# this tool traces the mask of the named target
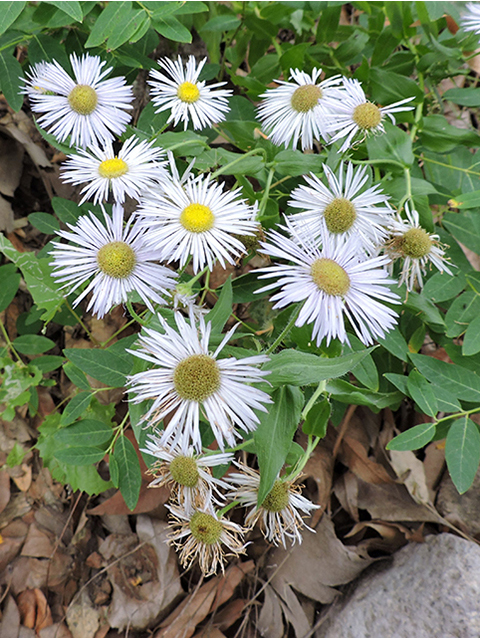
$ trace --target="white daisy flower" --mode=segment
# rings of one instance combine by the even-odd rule
[[[390,261],[387,256],[368,258],[363,253],[356,237],[334,239],[328,233],[323,239],[323,249],[310,235],[302,234],[287,221],[287,227],[280,227],[289,233],[289,238],[273,230],[267,242],[262,243],[264,253],[294,263],[293,265],[275,265],[259,269],[263,274],[258,278],[277,278],[275,282],[259,290],[258,293],[281,287],[280,291],[270,298],[275,303],[274,309],[304,301],[295,325],[299,327],[313,322],[312,340],[316,338],[317,347],[325,337],[328,345],[333,338],[337,338],[343,343],[348,342],[345,326],[344,315],[349,320],[356,334],[365,345],[372,344],[376,336],[383,337],[396,323],[397,313],[380,302],[396,303],[399,297],[387,287],[394,282],[388,279],[388,272],[382,267]]]
[[[188,312],[189,316],[192,312],[194,316],[206,315],[210,309],[196,304],[197,294],[193,293],[191,285],[187,282],[179,282],[173,292],[173,307],[174,311],[179,311],[183,310]]]
[[[62,168],[62,181],[76,185],[84,183],[88,183],[82,190],[83,197],[80,204],[93,198],[94,204],[107,200],[111,189],[115,202],[124,203],[126,195],[139,201],[142,192],[147,190],[166,177],[165,161],[159,161],[164,154],[163,150],[157,147],[152,147],[153,142],[141,141],[133,135],[123,145],[118,155],[114,152],[112,142],[107,142],[103,148],[93,145],[89,151],[81,150],[76,154],[67,156],[67,160]]]
[[[132,108],[133,93],[131,87],[125,85],[126,81],[124,77],[120,77],[104,80],[113,68],[102,69],[106,63],[101,61],[100,57],[86,54],[79,58],[73,53],[70,58],[75,77],[74,81],[58,62],[36,64],[28,75],[23,93],[28,94],[33,112],[43,114],[38,119],[38,124],[45,128],[61,142],[71,136],[70,145],[85,148],[91,145],[112,140],[123,133],[132,116],[124,111]]]
[[[398,286],[405,283],[409,291],[414,289],[417,283],[420,288],[424,287],[422,275],[425,275],[427,264],[431,263],[441,272],[453,275],[447,265],[453,266],[445,257],[445,250],[440,243],[438,234],[430,234],[419,225],[419,213],[414,209],[410,209],[408,201],[405,205],[406,221],[399,215],[391,223],[391,233],[393,237],[386,245],[386,250],[391,259],[403,258],[404,261]]]
[[[253,528],[260,520],[260,527],[266,539],[277,546],[281,543],[285,548],[287,539],[291,540],[292,546],[295,542],[302,543],[300,529],[304,526],[311,531],[315,531],[307,526],[299,512],[302,511],[306,516],[319,507],[301,495],[301,487],[296,483],[297,477],[290,480],[278,477],[261,505],[257,507],[260,482],[260,474],[247,466],[236,462],[242,473],[232,473],[228,475],[229,482],[238,487],[226,497],[239,501],[241,505],[247,508],[251,508],[245,519],[246,528]]]
[[[191,119],[194,129],[204,129],[225,119],[225,115],[230,109],[228,105],[228,98],[232,95],[233,91],[219,88],[227,83],[221,82],[206,86],[205,81],[197,80],[208,58],[205,58],[197,65],[194,55],[190,55],[185,68],[179,55],[176,62],[164,57],[157,62],[166,73],[156,70],[151,71],[148,83],[152,88],[152,102],[157,108],[156,113],[166,110],[171,109],[171,114],[167,122],[173,121],[174,127],[181,120],[184,124],[185,131]]]
[[[362,190],[368,179],[367,167],[358,167],[355,172],[352,164],[348,162],[345,176],[342,161],[337,177],[327,165],[322,166],[328,181],[328,188],[313,174],[304,177],[309,186],[299,186],[293,191],[289,206],[304,211],[288,216],[295,226],[300,225],[306,232],[316,237],[323,236],[328,233],[345,236],[359,235],[365,249],[371,252],[384,240],[387,234],[386,227],[390,222],[393,212],[387,201],[389,197],[383,194],[379,185]]]
[[[52,274],[58,283],[62,283],[62,288],[68,287],[70,294],[94,275],[94,278],[74,302],[74,307],[92,291],[92,296],[87,308],[101,318],[114,306],[127,301],[129,292],[136,291],[149,309],[153,312],[153,307],[150,301],[161,304],[166,304],[164,300],[159,294],[169,295],[169,291],[175,287],[176,274],[166,267],[153,263],[159,259],[158,255],[145,241],[146,233],[132,215],[124,229],[123,220],[124,213],[122,205],[114,204],[111,217],[103,210],[105,225],[92,213],[80,217],[75,226],[67,224],[71,231],[59,231],[57,234],[75,244],[71,245],[53,242],[55,249],[50,254],[54,259],[51,264],[55,267]]]
[[[478,35],[480,35],[480,4],[478,3],[468,2],[465,7],[466,13],[462,16],[461,23],[462,28],[466,31],[472,31]]]
[[[342,78],[345,91],[329,119],[328,134],[334,133],[329,143],[346,138],[340,149],[340,154],[349,149],[354,141],[363,141],[367,135],[385,133],[383,121],[386,115],[395,124],[393,113],[412,110],[414,106],[405,104],[412,101],[414,97],[405,99],[384,107],[379,107],[368,101],[359,81],[355,79]]]
[[[193,509],[189,511],[183,506],[167,505],[173,517],[171,524],[173,531],[169,538],[169,542],[175,546],[179,552],[179,560],[184,568],[189,569],[197,558],[202,573],[207,576],[217,573],[218,566],[224,573],[226,557],[237,557],[245,552],[246,546],[243,542],[243,530],[241,526],[223,517],[218,517],[211,505],[207,505],[204,509]]]
[[[245,200],[240,198],[241,189],[224,191],[223,185],[211,182],[210,175],[187,179],[182,185],[175,177],[165,181],[157,188],[151,189],[143,196],[139,213],[142,217],[144,226],[149,229],[149,241],[162,253],[162,259],[168,262],[179,261],[182,268],[192,256],[194,274],[207,266],[212,270],[216,259],[225,269],[226,263],[235,264],[235,259],[246,252],[245,245],[234,235],[245,235],[254,236],[258,227],[255,219],[257,208],[249,206]]]
[[[231,486],[223,480],[213,477],[210,468],[216,466],[230,464],[233,458],[233,453],[216,453],[195,454],[192,446],[184,447],[178,443],[175,447],[161,445],[161,438],[152,434],[145,444],[146,448],[140,450],[159,459],[155,465],[149,469],[149,473],[155,477],[148,487],[160,487],[166,485],[172,485],[172,491],[178,503],[188,511],[196,507],[203,508],[212,500],[218,505],[223,505],[223,496],[219,489],[231,490]]]
[[[261,382],[268,372],[259,370],[257,366],[269,361],[266,355],[253,356],[241,359],[231,358],[217,359],[220,352],[231,338],[236,328],[230,330],[213,353],[208,350],[211,327],[201,315],[197,322],[192,313],[188,322],[178,312],[175,316],[178,332],[169,326],[160,315],[159,320],[164,330],[163,334],[151,329],[144,329],[145,335],[139,336],[140,350],[131,353],[154,364],[155,368],[131,376],[129,382],[132,392],[137,395],[132,401],[138,403],[153,398],[152,406],[144,417],[149,425],[156,424],[172,412],[169,422],[158,442],[160,446],[181,447],[185,449],[192,441],[197,453],[202,451],[202,443],[199,427],[200,409],[209,423],[220,449],[224,450],[225,442],[232,446],[240,436],[235,426],[247,432],[254,430],[259,422],[254,410],[267,411],[263,405],[272,401],[267,394],[249,385]]]
[[[335,109],[342,94],[337,87],[341,80],[339,75],[321,82],[317,82],[323,70],[314,68],[311,75],[296,69],[290,69],[290,79],[295,82],[276,81],[281,85],[273,89],[269,89],[259,97],[265,98],[258,110],[259,117],[265,130],[274,144],[287,147],[291,142],[294,149],[301,138],[302,150],[313,148],[313,140],[328,140],[327,117],[331,110]]]

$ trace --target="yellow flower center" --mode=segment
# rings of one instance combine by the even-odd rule
[[[294,110],[298,112],[305,113],[311,110],[318,104],[318,100],[322,97],[322,92],[319,86],[311,84],[303,85],[296,89],[291,98],[291,105]]]
[[[354,110],[353,115],[353,119],[360,129],[369,130],[376,127],[380,124],[382,117],[380,109],[372,103],[368,101],[357,106]]]
[[[280,480],[276,480],[271,490],[263,502],[262,507],[268,511],[279,512],[288,506],[289,502],[289,487],[287,483]]]
[[[197,510],[190,519],[190,529],[193,536],[199,541],[207,545],[214,545],[219,541],[223,530],[223,526],[221,522],[216,519],[213,515],[199,512]]]
[[[120,177],[128,172],[128,166],[126,162],[122,159],[115,156],[114,158],[108,159],[101,162],[99,166],[98,171],[101,177],[109,179],[114,179]]]
[[[102,272],[114,278],[120,279],[128,277],[132,272],[136,263],[136,258],[135,253],[129,245],[121,241],[114,241],[103,246],[97,253],[97,262],[99,267]]]
[[[201,233],[209,230],[214,226],[215,218],[210,208],[201,204],[193,203],[184,208],[180,216],[180,222],[185,229],[193,233]]]
[[[314,282],[319,288],[327,294],[333,296],[344,296],[348,291],[350,287],[350,278],[344,269],[333,260],[326,258],[321,258],[314,261],[311,267],[311,275]]]
[[[189,104],[196,102],[200,96],[200,92],[196,84],[187,81],[180,84],[177,90],[177,95],[180,100]]]
[[[347,198],[339,197],[341,198],[336,198],[324,209],[324,216],[327,228],[332,233],[343,233],[349,230],[354,223],[357,217],[356,211],[354,205]]]
[[[200,354],[187,357],[178,364],[175,369],[173,379],[175,390],[182,399],[198,402],[202,402],[216,392],[220,387],[221,381],[220,370],[214,358],[204,354]]]
[[[97,92],[89,85],[77,85],[70,93],[68,97],[68,101],[72,110],[81,115],[90,115],[95,110],[98,100]]]
[[[415,259],[419,259],[425,256],[430,252],[432,245],[432,241],[428,233],[424,230],[420,228],[412,228],[405,233],[401,239],[401,248],[404,254]]]
[[[186,456],[176,456],[169,465],[170,472],[174,481],[181,485],[189,488],[193,488],[197,486],[199,478],[199,473],[197,464],[194,458]]]

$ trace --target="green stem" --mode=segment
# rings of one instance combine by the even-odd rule
[[[235,453],[233,452],[244,450],[244,447],[254,443],[254,438],[250,438],[250,439],[245,441],[234,447],[227,448],[223,451],[226,453]]]
[[[480,172],[472,171],[468,169],[447,164],[418,154],[414,154],[415,157],[424,161],[448,168],[454,170],[462,171],[468,174],[474,175],[480,177]]]
[[[308,439],[307,448],[303,455],[297,462],[297,463],[289,474],[285,478],[285,480],[291,480],[295,478],[300,475],[308,461],[312,453],[320,441],[320,437],[313,438],[313,436],[309,434]]]
[[[320,395],[325,391],[326,387],[326,380],[322,380],[306,405],[301,415],[301,419],[304,420],[306,419],[309,412],[317,400]]]
[[[480,412],[480,407],[476,407],[476,408],[469,410],[464,411],[449,415],[435,421],[433,424],[438,424],[445,421],[452,419],[459,418]]]
[[[200,307],[204,303],[206,295],[210,290],[209,287],[209,283],[211,271],[210,273],[209,269],[206,273],[205,278],[204,290],[201,297],[200,302]]]
[[[203,270],[198,273],[190,280],[189,280],[187,284],[192,285],[200,279],[209,269],[208,264]]]
[[[267,350],[266,353],[268,355],[272,353],[281,343],[288,334],[293,327],[297,319],[301,309],[301,305],[299,305],[292,313],[289,320],[287,324],[280,334],[277,338]]]
[[[5,327],[2,321],[0,319],[0,328],[3,335],[7,344],[7,348],[9,349],[19,362],[23,364],[23,362],[19,355],[15,349],[9,337]]]
[[[90,339],[96,346],[100,346],[100,344],[94,337],[88,328],[84,323],[80,317],[73,308],[69,302],[65,297],[65,303],[67,307],[72,314],[83,329],[87,334]]]
[[[228,511],[237,506],[240,504],[239,501],[236,500],[231,503],[227,505],[223,508],[221,510],[217,511],[217,515],[218,519],[221,519]]]
[[[273,178],[275,172],[274,168],[271,168],[268,175],[266,184],[264,192],[260,203],[258,212],[257,219],[261,219],[264,213],[268,200]]]
[[[136,321],[142,326],[144,326],[145,322],[144,321],[135,311],[131,302],[126,300],[125,304],[132,318]]]
[[[265,149],[257,148],[243,154],[239,154],[239,157],[233,160],[220,168],[215,172],[211,174],[211,178],[214,179],[221,175],[229,175],[226,170],[229,169],[241,161],[246,157],[254,155],[263,155],[265,158]]]

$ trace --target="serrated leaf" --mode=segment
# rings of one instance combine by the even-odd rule
[[[279,386],[283,384],[291,384],[300,386],[318,383],[323,380],[339,377],[348,372],[373,350],[369,349],[333,358],[326,358],[289,349],[285,349],[279,353],[270,355],[270,361],[263,365],[263,369],[272,372],[265,378],[272,386]]]
[[[104,458],[105,451],[97,447],[77,446],[73,446],[66,449],[62,449],[55,452],[55,456],[59,461],[76,466],[86,466],[98,462]]]
[[[89,391],[82,391],[73,398],[66,406],[62,414],[61,423],[62,426],[68,425],[75,421],[89,406],[92,398],[92,393]]]
[[[261,422],[254,434],[254,438],[261,477],[258,493],[258,505],[261,505],[270,491],[285,461],[291,446],[293,437],[299,422],[303,403],[303,395],[298,388],[288,385],[275,390],[272,395],[273,405],[270,405],[268,413],[261,416]]]
[[[470,488],[474,480],[480,461],[480,435],[477,425],[470,419],[465,416],[455,421],[450,427],[446,438],[445,453],[446,461],[452,480],[461,495]]]
[[[125,385],[126,377],[130,372],[131,368],[131,363],[125,358],[119,356],[106,350],[96,349],[65,349],[64,353],[69,360],[82,371],[109,386],[118,387],[122,387]]]
[[[111,426],[97,420],[88,419],[84,419],[62,429],[56,433],[55,437],[57,441],[72,447],[78,447],[82,446],[89,447],[97,447],[104,448],[104,445],[110,441],[113,435],[113,430]]]
[[[413,451],[421,448],[430,442],[435,437],[436,429],[435,423],[424,423],[411,428],[395,437],[388,443],[386,448],[389,450],[402,451]]]
[[[21,353],[29,355],[40,354],[53,348],[55,344],[52,340],[44,336],[32,334],[25,334],[27,335],[18,336],[13,342],[15,349]]]
[[[429,382],[416,370],[412,370],[409,375],[407,381],[407,386],[410,396],[416,403],[422,412],[432,417],[435,417],[438,411],[438,405],[436,397]]]
[[[141,485],[141,473],[140,466],[137,454],[133,445],[125,436],[121,435],[117,440],[114,451],[112,455],[118,467],[118,485],[127,506],[132,511],[137,504]]]
[[[22,1],[15,1],[11,2],[2,2],[2,10],[0,13],[0,35],[4,33],[9,27],[17,18],[20,14],[27,3]]]
[[[0,53],[0,84],[1,90],[5,97],[9,105],[14,111],[18,112],[23,105],[24,96],[19,90],[24,86],[22,81],[23,75],[23,71],[19,62],[11,52],[5,51]]]

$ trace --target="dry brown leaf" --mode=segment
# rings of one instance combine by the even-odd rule
[[[438,485],[440,481],[445,465],[445,440],[430,443],[425,449],[424,456],[424,466],[427,485],[433,503],[436,494]]]
[[[6,605],[3,611],[3,615],[0,622],[0,638],[18,638],[20,630],[20,613],[13,597],[10,594],[7,598]]]
[[[254,566],[253,560],[236,565],[232,565],[227,568],[224,576],[217,576],[211,579],[199,589],[190,594],[162,623],[155,637],[162,638],[192,637],[196,627],[215,607],[214,602],[219,606],[225,602],[224,598],[236,588],[246,574],[253,570]],[[217,599],[217,591],[220,587],[222,595]]]
[[[39,630],[38,635],[41,638],[71,638],[72,636],[67,626],[62,622],[58,622]]]
[[[55,550],[55,541],[54,537],[37,526],[36,523],[32,523],[29,528],[26,540],[21,553],[22,556],[26,556],[40,558],[50,558],[53,554]]]
[[[14,229],[14,212],[11,205],[9,201],[7,200],[0,194],[0,231],[5,231],[9,235],[11,235]]]
[[[86,591],[82,590],[77,598],[75,598],[69,606],[66,613],[66,622],[71,635],[76,638],[93,638],[98,630],[100,614],[98,610],[92,606],[92,603]]]
[[[342,507],[351,517],[355,522],[359,522],[358,501],[358,477],[350,471],[347,470],[344,474],[337,479],[333,488],[334,492]]]
[[[0,513],[5,509],[9,502],[10,498],[10,477],[8,471],[5,469],[0,469]]]
[[[198,634],[192,637],[196,638],[223,638],[227,637],[222,633],[222,631],[215,626],[208,626]]]
[[[284,636],[284,626],[282,612],[282,608],[279,597],[273,587],[267,584],[264,590],[264,602],[258,618],[257,627],[261,636],[271,638],[280,638]]]
[[[280,597],[279,601],[285,620],[293,626],[295,633],[295,637],[302,638],[306,636],[312,625],[313,619],[309,620],[306,613],[293,589],[277,574],[272,580],[272,586]]]
[[[407,489],[414,500],[418,503],[433,506],[430,493],[427,484],[426,476],[423,462],[417,458],[412,451],[395,451],[393,450],[389,452],[391,464],[397,475]]]
[[[13,468],[10,472],[11,477],[14,482],[20,491],[28,491],[31,485],[32,481],[32,469],[31,465],[24,463]]]
[[[330,497],[334,462],[331,449],[321,444],[316,447],[303,470],[304,476],[313,478],[317,487],[318,493],[316,501],[322,508],[315,511],[310,522],[310,526],[315,527],[328,504]]]
[[[69,577],[71,570],[72,561],[70,556],[57,550],[52,559],[43,559],[21,556],[15,559],[12,565],[11,580],[12,578],[12,590],[15,594],[20,592],[27,588],[33,589],[46,587],[54,591],[62,592],[65,583]]]
[[[17,601],[18,606],[22,619],[22,623],[26,628],[35,629],[36,633],[45,628],[53,624],[52,615],[45,596],[41,590],[37,589],[27,589],[18,594]]]
[[[0,136],[0,191],[3,195],[13,197],[16,189],[19,185],[23,170],[23,164],[24,150],[23,146],[10,137]]]
[[[356,476],[369,483],[378,484],[391,484],[395,482],[390,476],[385,468],[380,464],[368,457],[366,450],[362,444],[357,440],[345,434],[338,456],[341,462],[351,470]]]
[[[212,621],[215,627],[223,631],[231,627],[241,616],[247,601],[239,598],[230,602],[220,611],[214,615]]]

